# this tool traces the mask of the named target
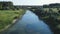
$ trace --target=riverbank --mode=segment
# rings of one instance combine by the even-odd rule
[[[55,10],[48,8],[49,9],[48,12],[46,8],[46,10],[44,10],[45,8],[41,10],[39,10],[31,11],[34,13],[38,16],[40,20],[42,20],[50,27],[51,31],[55,34],[60,34],[60,13],[58,11],[60,10],[57,10],[53,9]],[[57,9],[57,8],[56,7],[56,9]]]
[[[25,10],[19,9],[21,10],[16,10],[14,11],[14,12],[13,11],[9,10],[11,11],[7,10],[6,11],[6,12],[12,12],[11,15],[10,16],[12,15],[13,16],[14,16],[16,17],[12,17],[12,19],[10,24],[10,22],[6,25],[5,26],[1,25],[1,26],[5,28],[2,28],[0,27],[1,28],[0,31],[1,32],[9,28],[9,27],[17,22],[20,17],[20,20],[25,13]],[[16,12],[15,13],[18,12],[18,14],[15,14],[13,15],[13,13]],[[6,16],[7,19],[6,19],[8,22],[8,16],[7,18]],[[5,15],[10,14],[8,13]],[[10,20],[11,18],[9,18]],[[6,24],[5,22],[4,24]],[[5,10],[3,11],[4,12]],[[0,15],[1,15],[1,14],[0,13]],[[1,18],[1,17],[0,16],[0,18]],[[3,21],[3,20],[2,19],[2,21]],[[3,13],[3,14],[4,14],[4,13]]]

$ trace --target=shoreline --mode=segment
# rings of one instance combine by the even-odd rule
[[[22,20],[21,19],[23,15],[20,15],[20,18],[18,18],[13,20],[12,22],[13,23],[6,26],[2,29],[1,28],[0,32],[2,32],[6,30],[16,23],[18,21],[20,20],[18,19]]]

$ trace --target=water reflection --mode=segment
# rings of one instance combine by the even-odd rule
[[[4,34],[52,34],[52,33],[49,28],[43,21],[39,20],[37,16],[33,13],[31,11],[27,10],[25,15],[23,16],[21,20],[19,20],[14,26],[13,24],[13,28],[12,26],[8,31],[4,32]]]

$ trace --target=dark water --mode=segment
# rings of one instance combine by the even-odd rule
[[[42,21],[38,19],[38,16],[37,16],[33,13],[31,11],[27,10],[25,14],[22,18],[22,19],[17,22],[17,23],[7,30],[8,31],[3,32],[3,34],[52,34],[52,33],[47,25]]]

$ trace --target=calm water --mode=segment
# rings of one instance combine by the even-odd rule
[[[22,18],[22,19],[17,22],[17,23],[7,30],[8,31],[3,32],[3,34],[52,34],[52,33],[47,25],[42,21],[38,19],[38,16],[37,16],[33,13],[31,11],[27,10],[25,14]]]

